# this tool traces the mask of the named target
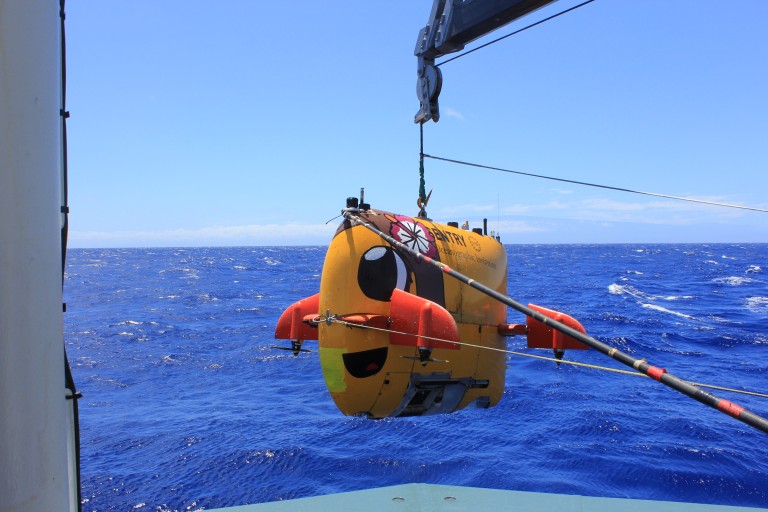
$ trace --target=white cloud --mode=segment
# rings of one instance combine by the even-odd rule
[[[280,224],[204,227],[191,229],[185,228],[172,230],[103,231],[70,231],[69,236],[70,245],[76,247],[149,246],[187,246],[250,245],[323,245],[329,242],[337,226],[337,223],[323,224],[311,224],[287,223]]]
[[[522,214],[530,212],[534,207],[530,205],[519,204],[515,204],[510,206],[506,206],[501,209],[501,214],[510,215],[518,214]]]
[[[440,112],[441,116],[452,117],[456,118],[460,120],[464,120],[465,119],[463,115],[450,107],[442,107]]]
[[[556,199],[549,199],[544,202],[525,204],[516,204],[502,208],[501,212],[503,215],[552,218],[604,222],[627,222],[657,225],[686,225],[705,222],[721,222],[727,219],[735,219],[744,215],[743,211],[707,205],[682,202],[670,200],[645,200],[625,201],[602,197],[567,198],[563,195]]]
[[[535,233],[550,231],[550,229],[527,222],[518,220],[509,220],[507,219],[493,224],[495,231],[506,234]]]
[[[602,198],[589,198],[577,203],[579,208],[596,211],[611,212],[617,212],[640,211],[648,209],[648,203],[633,203],[622,201],[618,201]]]

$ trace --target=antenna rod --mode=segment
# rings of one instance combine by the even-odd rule
[[[753,413],[739,405],[705,391],[669,373],[665,369],[652,366],[647,363],[595,339],[530,308],[501,293],[458,272],[443,263],[428,257],[389,236],[374,226],[367,223],[350,211],[343,211],[345,218],[362,226],[377,234],[391,244],[422,261],[437,267],[445,273],[462,282],[530,317],[560,332],[572,337],[590,347],[683,394],[768,434],[768,419]]]

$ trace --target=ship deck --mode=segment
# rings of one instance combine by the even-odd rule
[[[744,507],[619,498],[592,497],[582,496],[425,484],[406,484],[402,485],[290,500],[234,507],[213,510],[209,512],[284,512],[304,511],[321,512],[328,511],[361,510],[368,512],[464,512],[486,510],[491,511],[538,512],[544,511],[563,512],[638,512],[642,511],[665,512],[755,512],[768,509]]]

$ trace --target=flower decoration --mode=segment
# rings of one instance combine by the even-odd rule
[[[423,224],[410,217],[399,215],[395,215],[392,223],[390,229],[390,233],[394,238],[410,248],[430,258],[436,258],[438,254],[434,236]]]

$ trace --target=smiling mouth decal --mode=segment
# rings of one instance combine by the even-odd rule
[[[378,373],[383,367],[387,357],[388,347],[381,347],[379,348],[356,352],[343,354],[343,361],[346,369],[352,377],[360,378],[364,378],[372,376]]]

